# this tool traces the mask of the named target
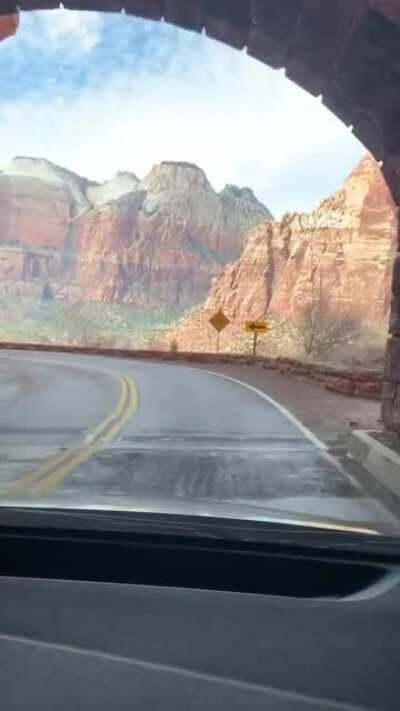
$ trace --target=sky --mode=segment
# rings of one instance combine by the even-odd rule
[[[22,13],[19,33],[0,44],[0,167],[4,168],[15,155],[43,157],[93,180],[102,181],[112,177],[117,171],[128,170],[143,178],[155,163],[165,160],[181,160],[195,163],[204,169],[213,187],[219,191],[228,183],[250,187],[278,218],[285,211],[309,211],[322,199],[335,191],[366,151],[352,133],[317,100],[285,78],[284,73],[270,69],[247,55],[201,35],[184,31],[173,26],[120,15],[54,10],[44,12]]]

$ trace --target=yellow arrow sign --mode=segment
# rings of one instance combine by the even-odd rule
[[[245,327],[246,332],[251,333],[265,333],[269,331],[270,329],[269,324],[265,321],[250,321],[246,322]]]
[[[218,333],[222,331],[229,325],[230,321],[220,309],[213,317],[209,319],[209,322]]]

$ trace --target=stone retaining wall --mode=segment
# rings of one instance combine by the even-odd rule
[[[377,400],[381,398],[383,375],[382,370],[378,368],[376,369],[348,368],[338,366],[304,362],[295,360],[278,358],[276,361],[276,367],[279,372],[286,375],[292,375],[305,378],[309,380],[317,382],[322,385],[325,389],[347,395]]]

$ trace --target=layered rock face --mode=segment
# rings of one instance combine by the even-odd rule
[[[241,332],[244,320],[265,317],[294,320],[301,308],[321,291],[335,308],[366,323],[385,327],[389,308],[389,287],[395,243],[395,209],[377,164],[367,155],[335,194],[325,200],[310,214],[288,213],[277,223],[249,189],[228,185],[219,193],[214,191],[202,170],[192,164],[165,162],[155,166],[142,182],[134,173],[119,173],[109,182],[99,185],[41,159],[16,158],[0,175],[0,295],[39,296],[48,282],[56,297],[115,303],[129,303],[144,309],[161,307],[179,312],[199,303],[204,304],[195,316],[173,330],[181,348],[204,349],[204,327],[211,313],[222,308]],[[223,333],[227,346],[232,328]]]
[[[395,208],[378,166],[369,154],[358,165],[337,193],[321,202],[317,209],[309,214],[288,213],[280,222],[267,222],[250,231],[245,241],[243,252],[239,259],[229,264],[219,278],[214,280],[203,309],[204,316],[222,308],[235,324],[241,324],[248,319],[258,319],[266,316],[283,317],[294,320],[304,305],[314,300],[322,292],[333,308],[366,324],[386,325],[389,309],[389,292],[392,266],[395,249]],[[202,339],[201,332],[198,336],[190,319],[174,332],[181,348],[200,348]],[[197,324],[202,322],[201,314],[196,313]],[[226,340],[228,346],[229,334],[227,329]]]
[[[70,219],[77,211],[77,205],[66,181],[59,174],[49,175],[51,166],[42,160],[36,162],[25,159],[16,159],[0,176],[0,294],[13,294],[29,296],[40,292],[41,283],[50,279],[55,280],[62,278],[62,255],[67,251]]]
[[[258,201],[250,190],[227,187],[219,194],[214,191],[202,170],[192,164],[164,162],[154,167],[150,173],[137,187],[137,191],[88,212],[78,220],[80,265],[79,278],[85,293],[89,299],[138,304],[144,307],[158,305],[183,309],[197,303],[204,297],[213,274],[220,273],[222,266],[241,253],[243,235],[251,227],[270,217],[268,210]]]
[[[202,170],[192,164],[164,162],[154,168],[142,182],[132,173],[119,173],[105,184],[94,183],[41,159],[17,158],[0,174],[0,291],[5,292],[36,294],[41,283],[51,281],[55,290],[78,292],[83,300],[133,303],[142,307],[155,306],[185,308],[203,299],[213,274],[219,273],[226,262],[240,254],[243,235],[250,228],[270,218],[270,213],[255,197],[250,189],[228,186],[219,194],[214,191]]]

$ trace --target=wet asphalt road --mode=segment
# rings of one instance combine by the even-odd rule
[[[98,357],[58,354],[5,352],[0,354],[0,499],[4,503],[39,505],[110,507],[222,514],[253,517],[267,516],[272,512],[281,518],[302,513],[305,517],[367,525],[392,521],[391,515],[380,502],[370,497],[360,484],[324,453],[312,437],[260,393],[216,374],[187,367]]]

